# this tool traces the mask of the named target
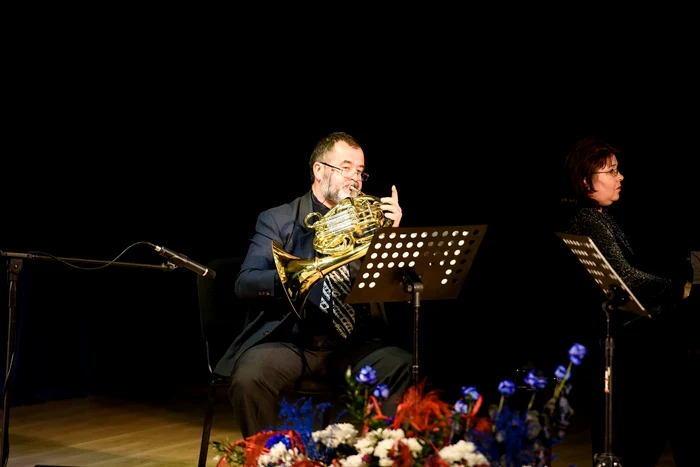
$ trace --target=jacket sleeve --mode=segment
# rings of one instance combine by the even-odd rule
[[[277,298],[281,289],[278,275],[272,253],[272,240],[284,244],[281,231],[271,211],[264,211],[257,217],[255,232],[240,271],[236,279],[235,290],[238,297],[242,299],[262,299]]]

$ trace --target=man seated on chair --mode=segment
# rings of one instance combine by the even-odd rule
[[[367,178],[363,149],[353,137],[338,131],[320,139],[313,150],[309,163],[312,185],[308,192],[290,202],[262,212],[258,216],[253,237],[235,284],[236,295],[243,300],[255,300],[254,312],[247,317],[242,333],[237,336],[215,369],[216,373],[232,376],[229,396],[235,416],[244,438],[275,425],[278,419],[278,398],[281,390],[291,385],[304,375],[327,381],[335,387],[342,387],[345,373],[350,365],[354,374],[367,364],[375,369],[378,383],[387,385],[392,396],[381,405],[384,414],[393,415],[411,379],[412,354],[406,349],[386,343],[387,319],[383,303],[345,304],[344,300],[360,267],[362,259],[355,259],[328,272],[309,287],[302,307],[292,299],[304,296],[287,297],[288,288],[305,288],[291,283],[293,274],[287,275],[288,280],[283,285],[273,252],[273,241],[287,254],[303,260],[329,256],[317,251],[313,244],[317,229],[306,227],[305,220],[310,213],[318,213],[309,223],[317,222],[346,198],[362,196],[362,184]],[[379,198],[379,208],[388,226],[399,227],[402,216],[396,186],[391,187],[391,196]]]

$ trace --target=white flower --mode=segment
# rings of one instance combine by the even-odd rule
[[[283,442],[279,442],[270,449],[269,453],[260,455],[257,464],[258,467],[266,467],[270,465],[273,465],[281,467],[288,467],[298,460],[299,450],[295,448],[289,451]]]
[[[417,458],[418,454],[422,452],[424,442],[414,437],[409,438],[405,438],[400,441],[408,447],[412,454],[412,458]]]
[[[369,432],[362,437],[358,439],[354,446],[360,455],[371,455],[380,437],[381,429],[379,430],[374,430]]]
[[[383,465],[382,462],[383,459],[389,459],[389,452],[397,442],[395,439],[383,439],[377,443],[376,447],[375,447],[373,455],[379,458],[380,465]]]
[[[314,432],[312,434],[313,439],[315,442],[319,442],[330,448],[334,449],[343,444],[353,445],[356,442],[358,433],[357,429],[350,423],[331,424],[323,430]]]
[[[365,463],[362,459],[363,455],[361,454],[355,454],[357,455],[352,455],[346,458],[339,460],[341,467],[366,467],[370,464]]]
[[[487,458],[480,453],[476,451],[475,445],[471,442],[468,442],[464,440],[459,440],[457,443],[443,447],[439,452],[440,457],[450,465],[464,465],[468,466],[489,465]]]
[[[421,441],[415,438],[403,438],[403,430],[385,430],[382,434],[388,437],[378,442],[374,450],[373,455],[378,458],[378,462],[380,466],[391,466],[398,453],[397,444],[403,444],[408,447],[413,458],[417,459],[423,448]],[[391,454],[392,449],[394,449],[393,457]],[[390,433],[385,432],[390,431]]]
[[[466,455],[465,458],[466,464],[464,465],[471,466],[480,466],[484,465],[486,466],[490,465],[488,459],[482,454],[478,452],[474,452]]]
[[[403,429],[378,429],[377,431],[382,439],[400,439],[405,438],[405,434]]]
[[[389,452],[399,440],[403,440],[405,437],[405,432],[401,429],[377,429],[376,434],[382,439],[377,443],[373,453],[374,456],[378,458],[378,462],[381,467],[390,467],[393,463],[393,459],[389,456]]]

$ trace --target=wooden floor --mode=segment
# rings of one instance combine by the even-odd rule
[[[198,461],[204,411],[205,396],[204,391],[195,390],[166,401],[137,402],[132,400],[95,396],[85,398],[55,401],[11,408],[9,415],[9,467],[57,466],[64,467],[133,467],[196,467]],[[586,419],[574,417],[570,432],[558,451],[560,458],[552,467],[591,466]],[[226,398],[218,398],[212,427],[211,440],[235,440],[241,437],[233,419]],[[658,466],[675,467],[668,452]],[[214,452],[210,450],[207,466],[214,466]]]
[[[95,396],[85,398],[55,401],[11,408],[9,418],[9,467],[59,466],[64,467],[110,466],[129,467],[196,467],[198,463],[206,395],[202,393],[196,397],[187,396],[177,400],[140,402],[132,400]],[[210,440],[239,439],[240,435],[231,415],[230,406],[217,402]],[[210,451],[207,466],[214,466],[214,452]]]

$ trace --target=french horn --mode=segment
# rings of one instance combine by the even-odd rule
[[[305,319],[304,306],[313,285],[331,271],[362,257],[366,254],[376,231],[384,227],[390,227],[394,222],[386,217],[380,207],[381,203],[378,197],[367,195],[357,190],[357,195],[344,199],[322,216],[317,212],[310,213],[303,219],[306,226],[315,230],[313,241],[313,247],[317,254],[312,258],[301,258],[284,251],[276,240],[272,240],[272,252],[278,274],[287,297],[294,311],[301,320]]]

